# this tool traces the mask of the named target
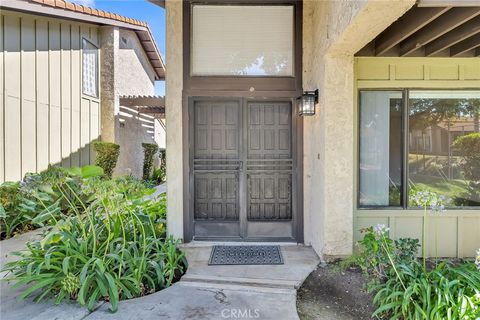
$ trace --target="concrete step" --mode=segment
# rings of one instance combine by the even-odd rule
[[[301,285],[296,281],[291,280],[271,279],[246,278],[232,277],[224,277],[201,275],[190,274],[187,272],[181,279],[181,281],[188,282],[217,284],[246,286],[264,288],[269,288],[291,290],[296,290]]]
[[[183,280],[176,283],[176,285],[201,289],[213,290],[224,291],[222,290],[238,291],[256,293],[265,293],[272,294],[289,295],[296,296],[297,291],[293,289],[276,288],[236,284],[219,283],[207,282],[189,281],[187,280],[183,281]]]

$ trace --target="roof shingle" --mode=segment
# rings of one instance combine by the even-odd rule
[[[147,27],[147,23],[116,14],[117,13],[108,12],[70,2],[62,0],[28,0],[28,1],[37,3],[53,7],[82,13],[94,16],[102,17],[127,23],[138,26]]]

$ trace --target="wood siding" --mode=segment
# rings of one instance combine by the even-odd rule
[[[0,182],[20,180],[27,172],[41,172],[51,164],[60,165],[66,167],[84,165],[93,162],[93,154],[90,143],[100,137],[100,110],[99,99],[82,95],[81,80],[82,67],[81,42],[83,37],[94,43],[98,43],[98,26],[5,11],[1,12],[0,19],[0,108],[0,122],[2,129],[0,133]]]
[[[422,239],[423,223],[427,226],[428,256],[451,257],[472,257],[480,246],[480,209],[470,209],[460,210],[447,210],[444,214],[429,215],[425,222],[421,210],[387,210],[357,209],[354,213],[354,243],[361,239],[360,229],[380,223],[389,227],[391,237],[396,238],[408,237]],[[406,88],[459,89],[480,89],[480,58],[355,58],[356,84],[357,89],[400,89]],[[358,90],[356,100],[358,105]],[[358,129],[354,132],[358,136]],[[354,111],[358,113],[358,108]]]

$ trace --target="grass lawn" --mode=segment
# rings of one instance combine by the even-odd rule
[[[417,188],[422,189],[427,189],[440,195],[444,195],[448,198],[452,199],[455,197],[467,192],[467,185],[466,181],[458,179],[453,179],[449,180],[444,178],[427,175],[417,174],[411,174],[410,177],[410,182],[414,184]]]

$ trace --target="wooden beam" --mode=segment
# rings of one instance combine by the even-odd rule
[[[425,46],[425,55],[430,56],[470,37],[480,32],[480,17],[477,16],[458,27],[452,30],[440,37],[433,41],[429,43]]]
[[[121,106],[128,107],[153,107],[157,108],[160,107],[164,108],[165,104],[164,98],[162,97],[150,96],[124,96],[119,98],[120,107]]]
[[[475,52],[475,56],[480,56],[480,47],[478,48],[476,48]]]
[[[437,38],[459,26],[469,20],[479,15],[480,15],[480,6],[475,8],[467,7],[453,8],[433,21],[429,24],[403,41],[400,45],[400,56],[405,56]]]
[[[477,34],[460,42],[456,44],[450,48],[450,55],[452,56],[456,56],[461,54],[472,49],[480,47],[480,33]]]
[[[433,8],[420,8],[414,7],[407,12],[377,37],[375,44],[376,45],[375,52],[376,55],[380,55],[384,53],[435,19],[450,9],[449,7]]]
[[[447,6],[464,7],[475,7],[480,5],[478,0],[419,0],[417,5],[419,6],[417,7],[443,7]]]

